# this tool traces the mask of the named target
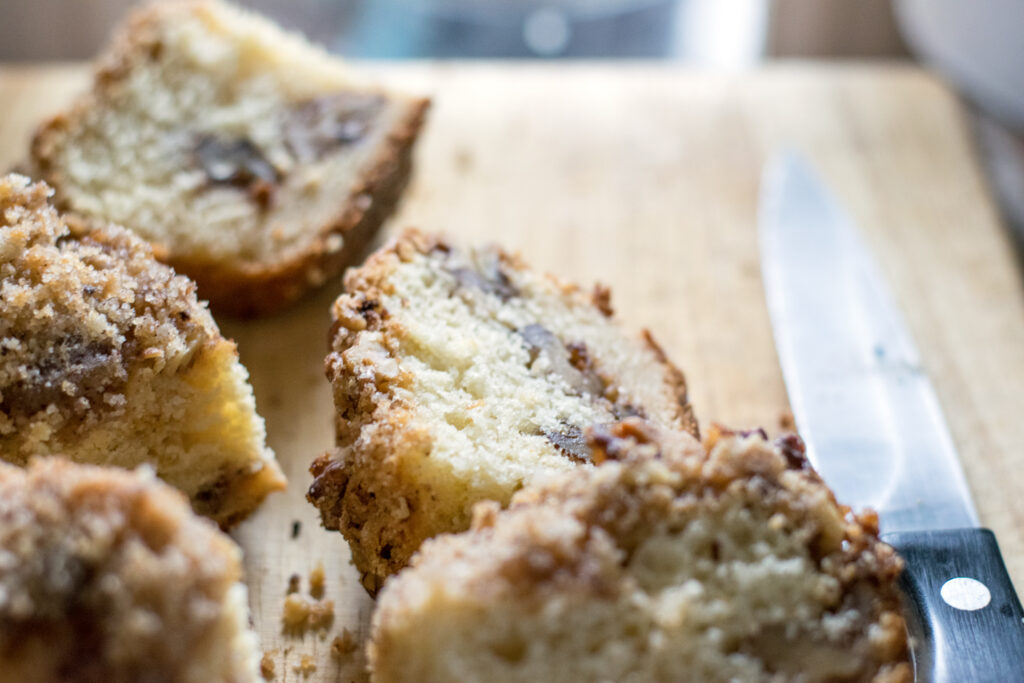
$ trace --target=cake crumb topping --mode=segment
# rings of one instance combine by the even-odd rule
[[[170,372],[187,364],[194,353],[216,331],[207,312],[198,306],[194,284],[154,260],[149,246],[126,231],[113,226],[85,232],[72,232],[72,225],[47,202],[52,192],[44,183],[32,184],[25,176],[10,175],[0,179],[0,412],[0,434],[23,428],[37,413],[48,412],[55,418],[47,421],[55,430],[81,421],[93,421],[97,414],[124,411],[123,385],[136,367],[145,366],[157,372]]]

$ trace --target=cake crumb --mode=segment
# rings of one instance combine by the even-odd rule
[[[302,633],[308,629],[321,630],[328,628],[334,620],[334,602],[329,600],[313,601],[295,592],[286,596],[282,617],[285,629],[291,631]]]
[[[260,663],[260,674],[264,680],[273,680],[275,676],[275,666],[273,656],[277,651],[271,650],[263,653]]]
[[[786,431],[796,431],[796,426],[794,417],[791,411],[786,410],[781,412],[778,419],[778,425],[781,430]]]
[[[300,584],[301,578],[297,573],[293,573],[293,574],[289,576],[287,589],[286,590],[286,595],[298,592],[300,588]]]
[[[308,579],[310,586],[310,595],[315,598],[319,599],[323,597],[325,585],[325,574],[322,562],[318,562],[314,568],[310,571]]]
[[[304,677],[308,677],[318,669],[311,655],[305,654],[301,658],[300,663],[294,669],[295,673],[299,673]]]
[[[309,627],[315,629],[325,629],[329,627],[333,621],[334,615],[334,601],[326,600],[312,603],[308,620]]]
[[[331,643],[331,655],[337,659],[340,659],[352,652],[356,649],[356,638],[348,628],[344,628],[340,636],[336,636]]]
[[[310,606],[310,602],[298,594],[292,593],[285,598],[282,618],[286,628],[295,629],[303,629],[309,617]]]

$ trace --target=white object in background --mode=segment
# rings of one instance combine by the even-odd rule
[[[685,0],[680,3],[677,21],[675,56],[705,66],[727,69],[741,69],[753,66],[764,58],[769,13],[768,0]]]
[[[897,17],[907,40],[917,54],[948,77],[966,96],[991,115],[1005,124],[1024,132],[1024,3],[1020,0],[900,0],[896,5]]]

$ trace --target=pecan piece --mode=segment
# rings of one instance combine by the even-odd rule
[[[209,135],[200,136],[195,148],[195,153],[198,163],[211,183],[217,185],[229,185],[244,189],[257,188],[257,193],[267,193],[267,188],[277,184],[280,178],[278,171],[264,156],[257,146],[246,138],[226,140]]]

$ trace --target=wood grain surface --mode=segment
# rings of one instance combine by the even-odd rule
[[[703,423],[764,427],[776,433],[787,402],[765,309],[756,241],[756,206],[761,165],[780,145],[800,150],[815,164],[861,225],[908,320],[957,443],[983,523],[995,531],[1018,589],[1024,587],[1024,293],[1020,268],[979,171],[961,107],[940,82],[912,67],[781,65],[742,74],[711,74],[653,65],[514,65],[510,64],[365,65],[389,83],[430,92],[436,101],[419,148],[416,178],[391,229],[412,224],[474,242],[495,240],[521,252],[531,264],[586,283],[598,280],[612,286],[617,314],[631,327],[648,326],[687,373],[693,402]],[[274,447],[291,483],[234,534],[245,550],[254,621],[280,681],[346,681],[363,677],[361,652],[331,658],[330,640],[348,627],[361,641],[373,605],[360,588],[341,536],[320,530],[313,509],[304,500],[309,462],[332,444],[330,394],[322,373],[330,303],[341,287],[338,280],[287,313],[255,323],[220,320],[224,332],[237,340]],[[31,128],[41,115],[61,106],[86,80],[80,65],[0,69],[0,168],[22,157]],[[305,575],[322,561],[337,614],[329,630],[298,637],[282,633],[281,610],[289,575]],[[307,654],[318,669],[307,678],[294,669]]]

